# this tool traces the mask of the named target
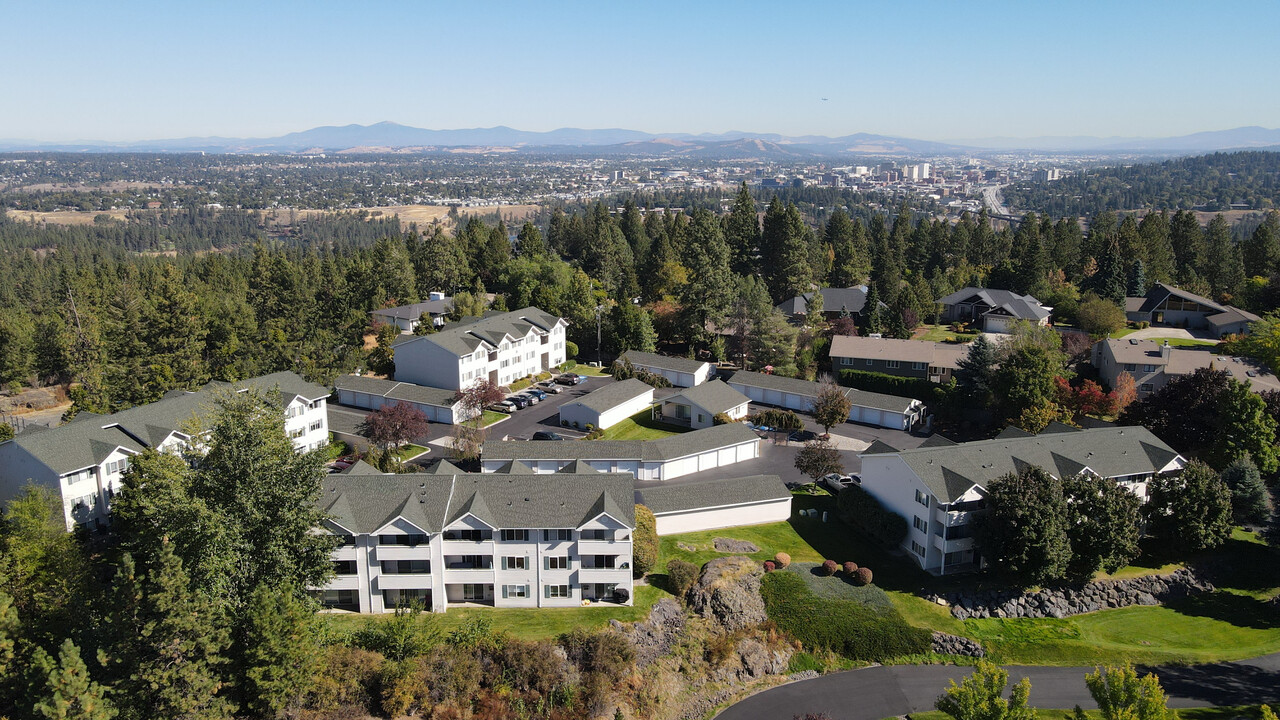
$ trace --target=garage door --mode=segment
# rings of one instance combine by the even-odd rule
[[[736,461],[736,452],[734,448],[726,448],[719,450],[717,462],[719,466],[723,466],[735,463]]]
[[[863,408],[861,422],[873,425],[880,425],[882,420],[880,411],[875,409]]]
[[[737,461],[740,462],[752,459],[758,456],[758,443],[746,443],[737,447],[736,449]]]
[[[809,409],[811,404],[809,398],[805,396],[793,394],[786,394],[785,399],[785,407],[794,410],[804,411]]]
[[[696,458],[686,458],[668,463],[663,474],[663,479],[668,480],[695,472],[697,472],[698,466]]]
[[[682,387],[692,387],[694,383],[692,375],[687,373],[677,373],[673,384]]]
[[[698,470],[703,471],[713,469],[718,466],[718,454],[714,451],[700,454],[697,458],[698,462]]]

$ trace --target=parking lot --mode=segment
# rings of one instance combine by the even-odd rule
[[[597,377],[589,375],[587,381],[575,386],[559,385],[561,392],[557,394],[548,394],[546,399],[538,403],[514,412],[506,420],[489,427],[488,434],[489,439],[529,439],[536,431],[553,431],[567,438],[575,439],[582,437],[585,433],[560,426],[558,412],[560,406],[616,381],[609,376]]]

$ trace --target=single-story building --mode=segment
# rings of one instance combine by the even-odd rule
[[[978,324],[984,332],[997,333],[1009,333],[1016,322],[1025,321],[1033,325],[1047,325],[1052,310],[1031,295],[1021,295],[1007,290],[967,287],[936,301],[942,306],[941,319],[950,322],[973,322]]]
[[[431,423],[456,424],[468,419],[469,415],[457,398],[456,391],[430,387],[409,383],[357,375],[343,375],[334,380],[339,404],[363,409],[376,410],[386,405],[406,403],[419,409]]]
[[[810,311],[810,305],[819,293],[822,297],[823,316],[828,320],[833,320],[845,313],[854,318],[861,317],[866,311],[866,302],[868,295],[868,287],[863,285],[842,288],[826,287],[791,298],[776,305],[775,309],[788,316],[789,321],[801,322]],[[887,307],[884,303],[880,303],[880,307]]]
[[[1135,322],[1147,322],[1153,325],[1174,326],[1212,331],[1217,338],[1230,334],[1246,334],[1251,323],[1260,320],[1259,316],[1233,306],[1220,304],[1212,300],[1173,286],[1156,282],[1143,297],[1130,297],[1125,299],[1126,318]]]
[[[682,424],[686,423],[694,429],[701,429],[713,426],[713,416],[723,413],[733,420],[740,420],[748,414],[749,398],[718,379],[685,390],[662,401],[661,411],[664,421]]]
[[[726,382],[730,387],[744,394],[753,402],[809,413],[820,389],[821,383],[754,372],[738,371]],[[901,430],[909,430],[924,419],[925,412],[924,403],[915,399],[848,388],[842,388],[852,403],[848,421]]]
[[[924,379],[940,383],[948,383],[962,358],[968,357],[969,344],[929,342],[913,340],[837,335],[832,338],[830,350],[833,372],[838,373],[842,370],[855,370]]]
[[[576,400],[562,405],[559,410],[559,416],[562,424],[567,423],[571,426],[585,428],[589,425],[595,428],[606,429],[649,407],[654,404],[653,387],[635,378],[619,382],[611,383]]]
[[[684,358],[671,357],[652,353],[629,350],[620,355],[619,360],[627,361],[638,370],[644,370],[663,377],[677,387],[693,387],[708,381],[714,373],[714,368],[710,363]]]
[[[396,325],[403,333],[412,333],[417,329],[423,316],[428,317],[435,328],[443,327],[453,307],[453,299],[440,292],[430,292],[428,301],[395,307],[375,310],[370,313],[373,320],[378,323]]]
[[[657,523],[657,535],[666,535],[719,529],[738,526],[788,521],[791,515],[792,495],[778,475],[756,475],[747,477],[724,479],[702,482],[686,482],[636,490],[636,503],[645,505],[654,513]]]
[[[481,453],[481,472],[510,471],[506,468],[513,463],[522,464],[537,474],[548,474],[586,466],[601,472],[628,472],[640,480],[668,480],[694,473],[718,468],[758,458],[760,454],[761,438],[743,423],[731,423],[648,441],[492,441],[484,443]]]

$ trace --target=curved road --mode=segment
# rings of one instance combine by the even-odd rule
[[[842,672],[779,686],[742,700],[716,716],[716,720],[788,720],[809,713],[825,713],[835,720],[878,720],[933,709],[934,702],[953,677],[958,681],[972,672],[970,667],[905,665],[874,667]],[[1140,672],[1156,672],[1173,708],[1280,702],[1280,652],[1248,660],[1195,666],[1140,667]],[[1087,709],[1096,708],[1084,684],[1084,677],[1093,667],[1007,666],[1011,683],[1025,677],[1031,678],[1031,704],[1036,707],[1069,709],[1078,704]]]

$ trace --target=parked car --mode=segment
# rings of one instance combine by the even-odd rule
[[[547,431],[538,431],[533,434],[531,439],[535,441],[560,441],[565,439],[560,435],[558,433]]]
[[[518,409],[514,403],[504,400],[489,406],[485,409],[508,414],[513,413]]]
[[[547,393],[538,388],[529,388],[523,394],[530,395],[536,397],[540,401],[545,400],[547,396]]]
[[[837,494],[844,488],[852,484],[860,484],[860,479],[855,481],[856,476],[833,473],[824,476],[819,480],[820,484],[826,487],[832,492]]]
[[[563,385],[576,385],[586,381],[586,377],[579,375],[570,373],[568,374],[562,374],[556,378],[556,382]]]
[[[538,383],[538,388],[547,393],[554,394],[560,393],[563,389],[553,380],[549,380]]]
[[[517,409],[524,409],[532,404],[529,398],[522,395],[510,395],[506,401],[515,405]]]
[[[516,396],[526,399],[530,405],[536,404],[540,402],[542,398],[541,399],[538,395],[531,392],[525,391]]]

